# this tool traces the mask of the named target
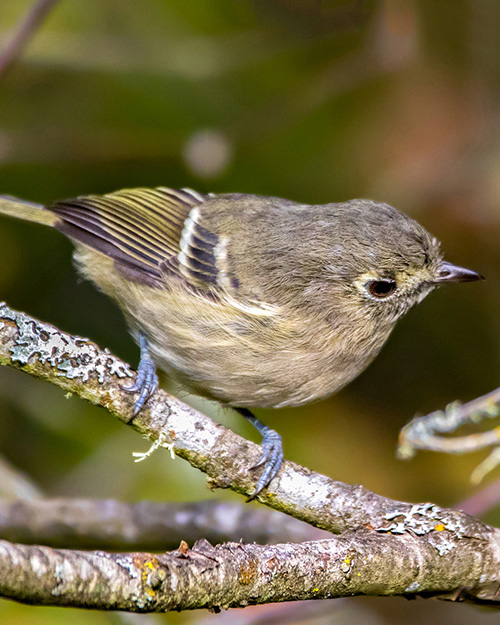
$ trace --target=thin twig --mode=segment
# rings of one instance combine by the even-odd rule
[[[17,62],[24,52],[25,49],[49,13],[59,0],[38,0],[31,8],[26,16],[19,24],[12,38],[4,50],[0,55],[0,80],[4,77],[10,68]]]
[[[474,452],[489,447],[495,447],[490,456],[476,468],[470,479],[475,483],[481,482],[482,478],[500,463],[500,453],[497,447],[500,443],[500,427],[496,427],[491,430],[458,437],[447,437],[442,434],[449,434],[465,424],[476,424],[486,418],[495,418],[500,416],[500,387],[487,394],[464,404],[454,402],[446,407],[445,411],[436,411],[424,416],[416,417],[401,430],[399,439],[398,456],[403,459],[408,459],[414,456],[418,449],[455,454],[462,454]]]

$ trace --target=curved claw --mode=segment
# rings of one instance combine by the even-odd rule
[[[133,385],[120,387],[126,392],[135,393],[141,393],[135,403],[133,415],[135,417],[156,391],[158,387],[159,383],[155,364],[148,352],[146,339],[142,334],[140,340],[141,356],[138,368],[136,380]]]
[[[264,465],[264,470],[257,483],[254,491],[246,501],[250,501],[256,498],[264,488],[268,486],[272,480],[276,477],[279,472],[283,462],[284,456],[281,436],[274,430],[267,428],[263,431],[262,448],[262,452],[261,456],[256,464],[249,469],[252,470]]]

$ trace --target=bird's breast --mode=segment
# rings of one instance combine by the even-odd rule
[[[162,316],[146,311],[135,317],[141,319],[138,328],[147,334],[153,356],[160,367],[172,375],[193,392],[234,406],[275,408],[300,405],[326,397],[334,393],[358,375],[376,355],[380,347],[365,331],[363,340],[356,339],[351,331],[341,335],[330,328],[318,326],[309,319],[298,319],[280,315],[259,318],[239,311],[230,313],[211,304],[209,309],[199,305],[192,310],[176,301],[170,303]]]

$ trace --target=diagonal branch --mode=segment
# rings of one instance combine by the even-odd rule
[[[148,408],[132,419],[134,397],[123,391],[124,380],[134,376],[128,365],[88,340],[70,335],[0,303],[0,364],[8,365],[50,382],[95,404],[100,404],[116,417],[153,441],[159,447],[163,447],[185,459],[193,466],[207,473],[210,488],[228,488],[248,496],[253,492],[255,477],[247,468],[256,465],[261,449],[161,390],[148,402]],[[333,533],[338,533],[364,525],[382,529],[392,526],[388,519],[397,514],[412,514],[412,505],[376,495],[361,486],[344,484],[286,460],[278,476],[258,499],[270,507]],[[429,518],[429,522],[456,525],[458,512],[435,507],[437,516]]]
[[[37,0],[28,13],[23,21],[22,20],[5,50],[0,55],[0,80],[7,72],[17,61],[22,55],[26,47],[46,17],[59,0]]]

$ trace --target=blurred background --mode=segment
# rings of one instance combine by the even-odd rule
[[[283,435],[286,457],[322,473],[396,499],[454,505],[473,494],[468,476],[486,453],[457,457],[420,452],[411,462],[397,461],[395,451],[399,429],[417,413],[425,414],[457,399],[466,401],[496,388],[500,378],[500,36],[500,4],[494,1],[232,0],[59,0],[43,22],[19,61],[0,77],[0,192],[42,202],[88,193],[101,193],[125,187],[164,185],[216,192],[243,192],[275,195],[310,204],[366,197],[390,203],[418,220],[441,240],[448,260],[482,272],[487,282],[443,287],[403,319],[376,361],[350,386],[327,401],[301,408],[258,412],[259,417]],[[145,451],[149,444],[101,410],[19,372],[0,367],[0,454],[31,477],[48,495],[184,501],[211,498],[242,499],[228,492],[208,492],[203,474],[162,452],[134,465],[132,451]],[[59,233],[2,218],[0,222],[0,300],[63,329],[90,338],[135,365],[138,353],[114,304],[76,277],[71,260],[71,245]],[[341,624],[492,623],[497,613],[441,602],[359,598],[347,601],[317,602],[301,611],[273,605],[215,616],[207,613],[137,616],[27,607],[0,600],[1,625],[64,623],[185,623],[288,623]],[[0,7],[0,52],[11,40],[35,0],[2,0]],[[193,398],[193,404],[239,433],[257,441],[254,430],[239,417]],[[489,510],[486,521],[500,523],[499,507]]]

